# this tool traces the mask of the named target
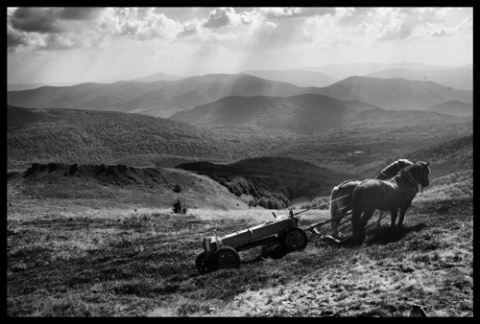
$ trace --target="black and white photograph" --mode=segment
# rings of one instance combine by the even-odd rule
[[[473,7],[361,7],[173,7],[7,7],[6,238],[6,314],[7,318],[42,317],[294,318],[321,317],[473,317]]]

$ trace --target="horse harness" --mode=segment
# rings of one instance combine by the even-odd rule
[[[404,176],[416,189],[418,185],[417,182],[408,171],[404,170],[401,170],[400,172],[401,176]]]

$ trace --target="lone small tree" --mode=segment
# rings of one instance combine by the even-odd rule
[[[187,210],[187,208],[182,206],[182,204],[178,198],[177,200],[173,205],[173,209],[172,207],[173,212],[177,214],[179,213],[186,214]]]

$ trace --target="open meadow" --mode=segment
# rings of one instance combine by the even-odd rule
[[[473,316],[473,199],[416,202],[407,214],[403,231],[390,231],[388,216],[380,229],[371,229],[368,241],[357,247],[331,246],[309,233],[309,242],[305,250],[291,253],[279,259],[263,258],[260,247],[240,252],[241,264],[240,269],[227,269],[200,275],[195,267],[195,258],[202,250],[201,235],[212,235],[216,226],[221,236],[273,219],[272,210],[257,208],[238,210],[189,209],[186,214],[176,214],[170,209],[120,204],[116,207],[101,200],[94,201],[69,199],[28,199],[11,192],[8,199],[7,238],[7,316],[295,316],[408,316],[417,314],[420,306],[427,316]],[[327,210],[311,210],[300,215],[302,228],[329,217]],[[288,213],[282,210],[274,212],[278,215]]]

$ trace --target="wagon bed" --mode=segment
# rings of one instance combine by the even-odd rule
[[[278,216],[274,221],[261,224],[220,237],[216,233],[212,236],[204,237],[202,242],[204,251],[198,255],[195,262],[198,271],[202,274],[219,269],[230,268],[238,268],[240,265],[240,257],[238,252],[253,248],[259,246],[267,246],[273,243],[279,243],[285,253],[303,250],[308,245],[308,239],[306,231],[310,231],[315,234],[323,240],[331,243],[342,244],[351,240],[355,236],[345,231],[347,234],[337,238],[320,231],[323,226],[332,222],[336,218],[332,218],[315,223],[304,229],[298,227],[299,219],[296,215],[314,208],[313,207],[294,214],[292,209],[288,216]],[[350,227],[351,213],[345,217],[339,216],[344,218],[340,224],[340,230],[346,230]]]

